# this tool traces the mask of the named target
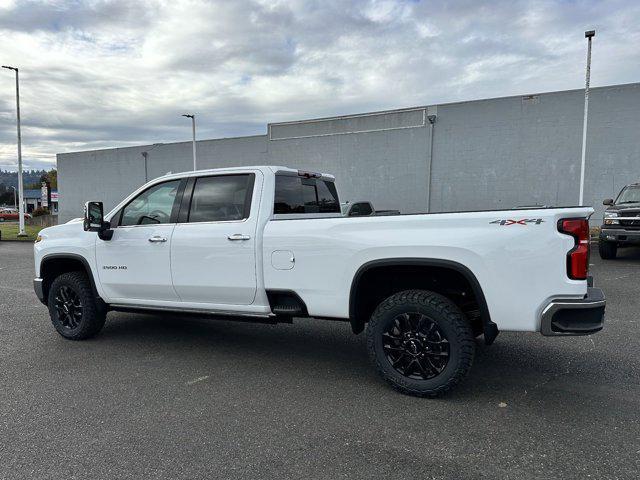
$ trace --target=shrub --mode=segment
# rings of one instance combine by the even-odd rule
[[[33,211],[31,215],[34,217],[42,216],[51,214],[47,208],[39,207]]]

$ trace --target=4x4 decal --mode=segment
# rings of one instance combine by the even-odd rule
[[[502,226],[515,225],[526,225],[531,223],[537,225],[538,225],[544,222],[544,220],[540,218],[536,219],[501,219],[490,222],[490,224],[498,224]]]

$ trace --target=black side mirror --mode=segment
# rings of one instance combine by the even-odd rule
[[[83,226],[85,231],[91,231],[98,232],[102,230],[104,221],[103,202],[86,202],[84,209],[84,219]]]
[[[614,200],[610,198],[603,200],[603,205],[612,205],[614,204]]]
[[[97,232],[100,239],[105,240],[111,240],[114,231],[110,229],[110,223],[104,221],[104,217],[103,202],[86,202],[84,209],[84,216],[83,227],[85,231]]]

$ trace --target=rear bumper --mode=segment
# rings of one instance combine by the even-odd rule
[[[599,235],[600,241],[607,241],[622,242],[632,244],[640,244],[640,230],[627,230],[621,227],[616,228],[612,228],[603,226]]]
[[[588,287],[587,295],[582,299],[556,299],[549,303],[542,312],[541,319],[541,333],[546,336],[587,335],[595,333],[603,329],[606,299],[601,289],[592,287]]]
[[[36,277],[33,281],[34,290],[39,300],[44,304],[46,304],[44,296],[43,283],[43,279],[37,278]]]

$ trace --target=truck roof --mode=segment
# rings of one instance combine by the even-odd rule
[[[222,173],[240,170],[268,170],[275,174],[278,173],[289,173],[304,176],[311,176],[320,177],[332,181],[336,180],[332,174],[320,172],[314,172],[302,170],[284,166],[279,166],[259,165],[257,166],[244,166],[228,167],[212,169],[206,169],[193,171],[189,171],[174,173],[170,172],[159,178],[181,178],[189,176]]]

